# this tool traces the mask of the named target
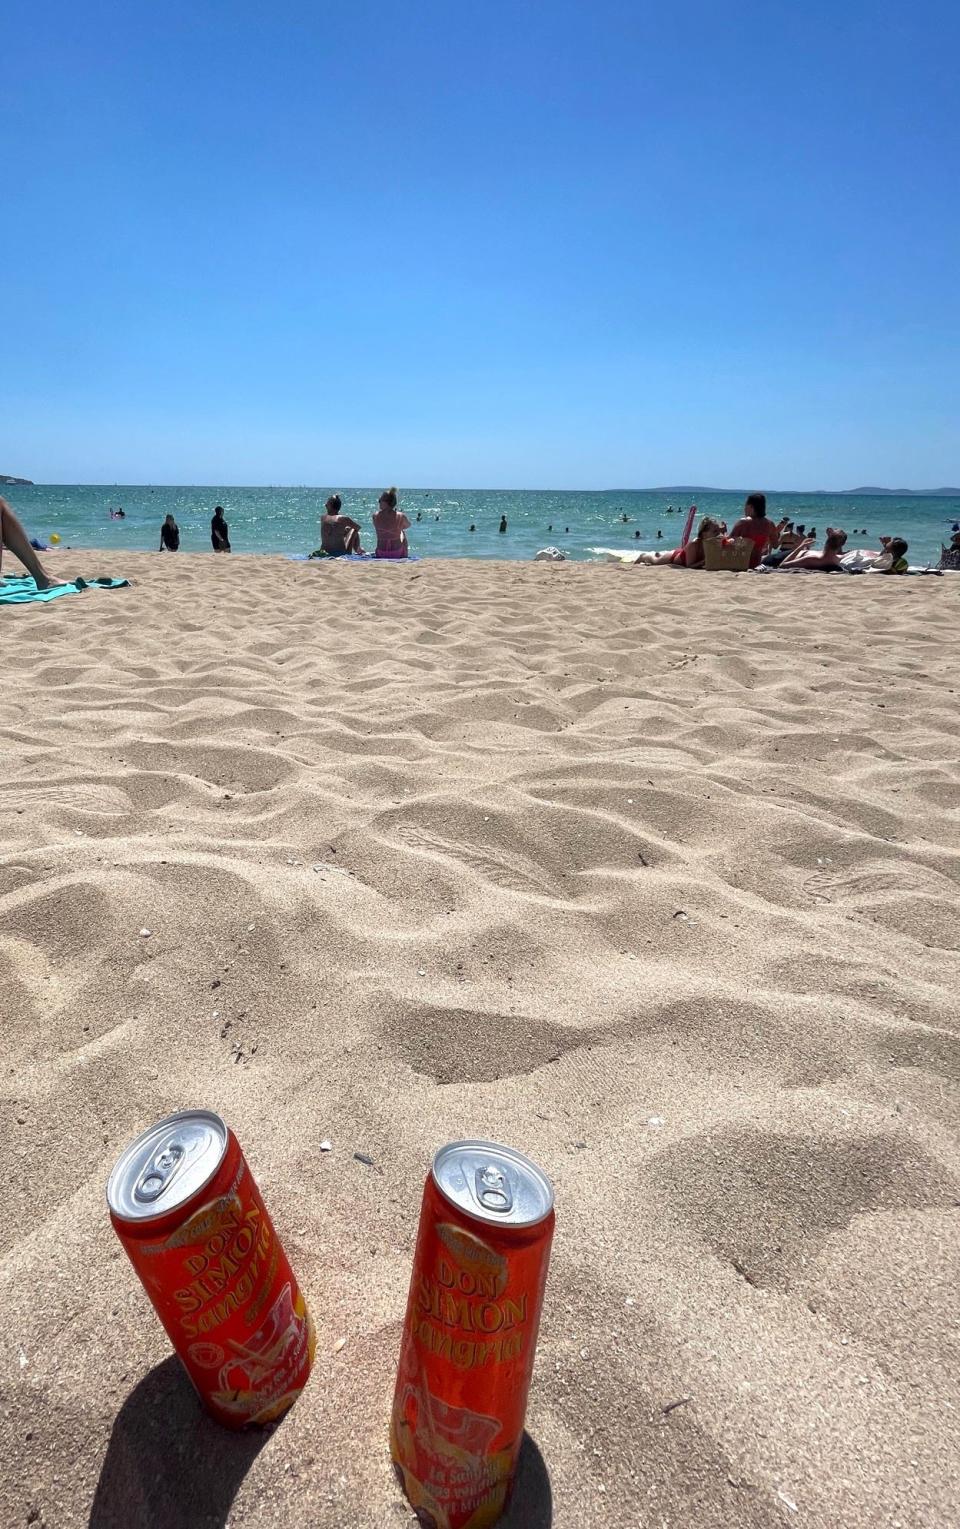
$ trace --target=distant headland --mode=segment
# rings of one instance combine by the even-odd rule
[[[0,474],[0,485],[9,486],[34,486],[32,480],[8,475]]]
[[[815,496],[821,495],[916,497],[960,497],[960,487],[943,487],[928,489],[889,488],[874,486],[863,486],[844,490],[828,490],[820,488],[815,490],[775,490],[770,492]],[[687,495],[722,494],[726,493],[737,494],[748,492],[746,490],[687,485],[673,485],[648,489],[640,492]]]

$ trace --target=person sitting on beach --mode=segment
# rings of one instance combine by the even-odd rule
[[[788,520],[781,531],[777,548],[762,558],[761,565],[767,567],[779,567],[786,559],[790,553],[800,547],[805,540],[805,535],[802,527],[795,527],[793,523]]]
[[[398,491],[393,487],[381,493],[378,503],[378,509],[371,519],[377,534],[376,558],[402,559],[407,557],[409,551],[405,533],[410,524],[408,518],[397,509]]]
[[[842,558],[847,535],[846,531],[828,527],[823,549],[819,552],[811,551],[812,541],[808,538],[787,557],[781,566],[786,570],[803,568],[815,571],[833,572],[842,570]]]
[[[778,547],[780,534],[787,523],[785,519],[775,526],[767,520],[766,494],[756,492],[748,494],[745,501],[743,517],[736,522],[731,533],[732,538],[746,537],[752,543],[749,566],[754,569],[768,553]]]
[[[696,535],[687,542],[686,546],[663,552],[647,551],[642,552],[634,559],[634,563],[651,566],[668,565],[691,568],[703,568],[705,563],[704,540],[709,537],[720,537],[722,533],[720,523],[713,518],[705,516],[701,521]]]
[[[907,573],[909,565],[906,556],[909,544],[901,538],[880,537],[883,548],[882,552],[869,566],[867,572],[898,575]]]
[[[954,529],[950,545],[941,547],[941,556],[938,566],[938,570],[960,571],[960,529]]]
[[[325,512],[320,521],[321,539],[321,546],[328,556],[363,555],[363,551],[360,541],[360,526],[355,520],[341,513],[342,500],[340,494],[332,494],[325,503]]]
[[[65,581],[50,577],[37,557],[22,525],[9,503],[0,496],[0,568],[2,568],[2,555],[5,547],[22,563],[34,580],[38,590],[42,591],[60,585]]]
[[[167,514],[161,526],[159,551],[178,552],[180,545],[180,535],[179,528],[172,514]]]
[[[211,541],[214,552],[231,552],[228,523],[225,521],[223,507],[217,504],[211,522]]]

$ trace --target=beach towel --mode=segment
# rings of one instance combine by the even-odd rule
[[[101,578],[86,580],[82,578],[44,590],[38,590],[32,575],[0,578],[0,604],[18,604],[49,601],[64,595],[81,593],[87,589],[102,588],[111,589],[128,587],[129,581],[125,579]]]
[[[371,554],[360,555],[352,554],[326,555],[320,556],[316,553],[308,554],[286,554],[287,560],[298,562],[310,561],[323,564],[328,563],[351,563],[368,564],[389,562],[398,563],[414,563],[420,560],[419,555],[410,552],[406,558],[378,558]]]

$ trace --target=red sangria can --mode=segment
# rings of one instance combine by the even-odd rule
[[[551,1181],[532,1161],[510,1148],[481,1140],[451,1142],[437,1153],[425,1185],[391,1421],[391,1453],[405,1492],[424,1529],[488,1529],[505,1510],[517,1465],[555,1220]]]
[[[232,1428],[275,1421],[293,1403],[307,1381],[315,1350],[314,1328],[296,1280],[235,1135],[218,1115],[202,1109],[172,1114],[136,1138],[118,1159],[107,1184],[107,1201],[113,1225],[173,1345],[204,1404],[217,1420]]]

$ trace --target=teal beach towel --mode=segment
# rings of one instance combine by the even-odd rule
[[[85,590],[96,588],[115,589],[129,586],[128,579],[100,578],[86,580],[82,578],[44,590],[38,590],[32,576],[0,578],[0,605],[50,601],[64,595],[81,593]]]

